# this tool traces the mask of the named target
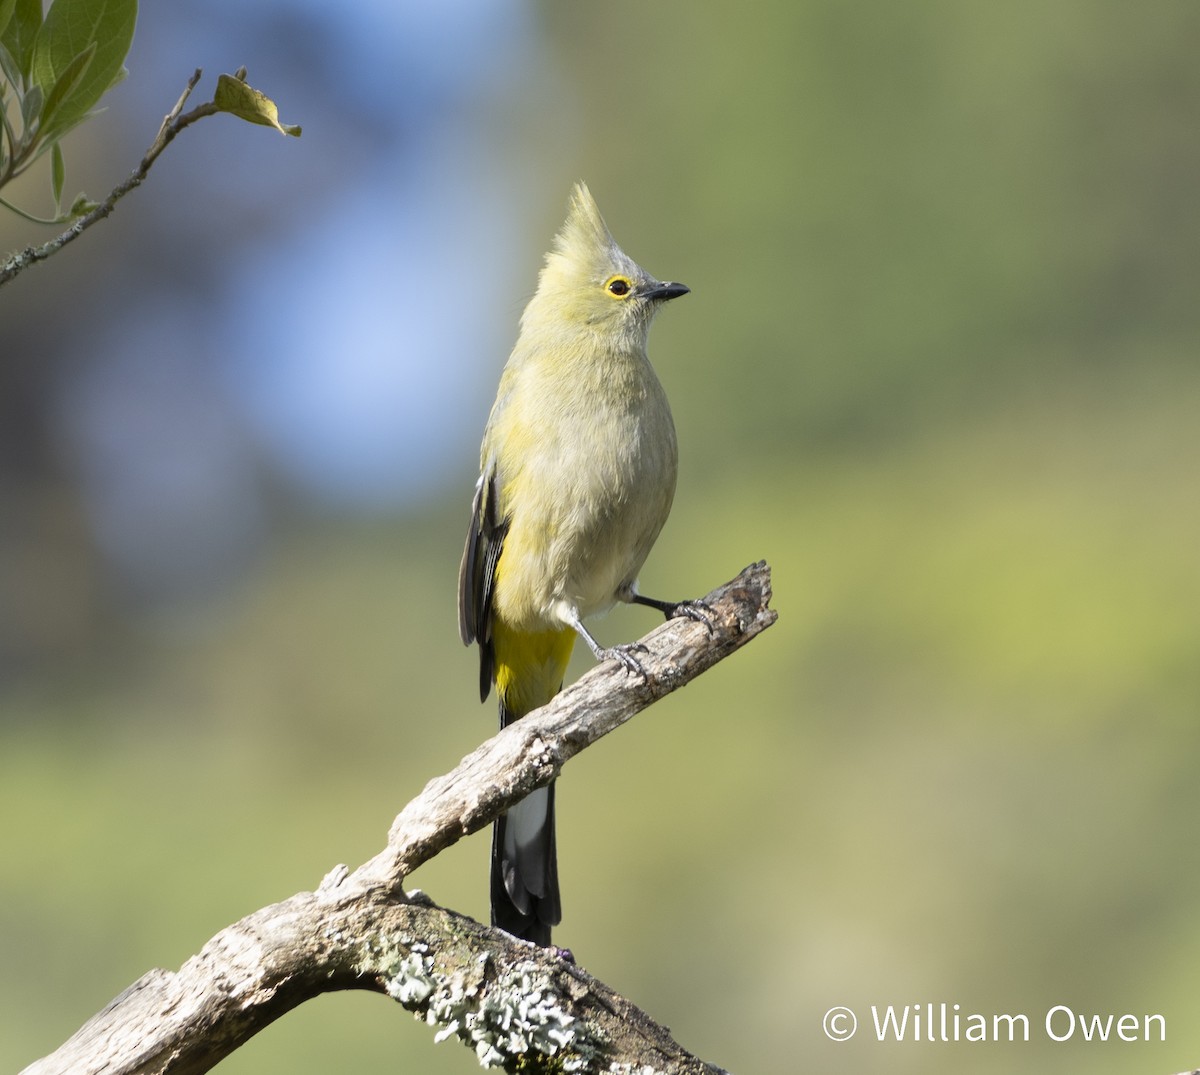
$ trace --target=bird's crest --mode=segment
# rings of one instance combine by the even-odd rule
[[[569,201],[567,217],[554,241],[553,250],[547,256],[547,268],[567,273],[577,279],[581,276],[590,281],[599,282],[618,270],[629,271],[637,268],[633,262],[621,251],[608,229],[594,199],[585,183],[581,181],[575,185]]]

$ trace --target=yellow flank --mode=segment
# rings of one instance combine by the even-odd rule
[[[495,654],[494,681],[505,708],[512,718],[520,717],[550,701],[560,690],[575,640],[575,632],[569,628],[524,632],[510,629],[501,618],[493,622],[492,640]]]

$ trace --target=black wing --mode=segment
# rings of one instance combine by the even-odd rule
[[[480,649],[480,698],[485,700],[491,688],[494,663],[494,656],[491,637],[491,613],[496,568],[508,527],[508,520],[498,519],[494,469],[489,467],[481,476],[477,485],[472,507],[472,515],[460,568],[458,594],[460,636],[464,644],[478,642]]]

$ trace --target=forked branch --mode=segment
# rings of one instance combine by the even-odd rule
[[[769,569],[759,562],[703,599],[712,612],[710,625],[683,618],[666,622],[643,639],[645,680],[627,673],[613,660],[590,671],[545,707],[523,718],[480,746],[449,773],[431,781],[394,821],[385,850],[352,872],[339,865],[316,888],[257,911],[217,934],[176,972],[152,970],[123,992],[52,1054],[28,1067],[23,1075],[168,1073],[182,1075],[204,1072],[286,1011],[326,991],[360,988],[386,993],[439,1030],[439,1037],[457,1036],[471,1047],[485,1065],[524,1070],[714,1072],[721,1070],[690,1055],[647,1015],[554,949],[540,949],[433,904],[419,892],[403,892],[404,878],[422,863],[490,821],[532,790],[553,780],[570,758],[659,698],[688,682],[773,623]]]

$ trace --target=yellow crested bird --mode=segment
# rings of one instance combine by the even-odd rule
[[[632,673],[642,671],[629,646],[601,647],[583,621],[619,602],[646,604],[668,615],[697,616],[698,603],[658,601],[638,594],[636,577],[669,514],[676,483],[678,446],[666,396],[647,358],[647,332],[661,304],[688,293],[686,285],[658,281],[622,252],[611,236],[586,185],[578,183],[572,193],[567,218],[540,273],[537,290],[521,316],[518,339],[504,369],[483,438],[481,466],[459,578],[459,625],[463,643],[479,642],[481,701],[496,685],[501,728],[551,700],[560,689],[577,634],[599,660],[618,658]],[[561,917],[554,826],[554,784],[530,794],[494,823],[491,875],[492,924],[545,947]]]

